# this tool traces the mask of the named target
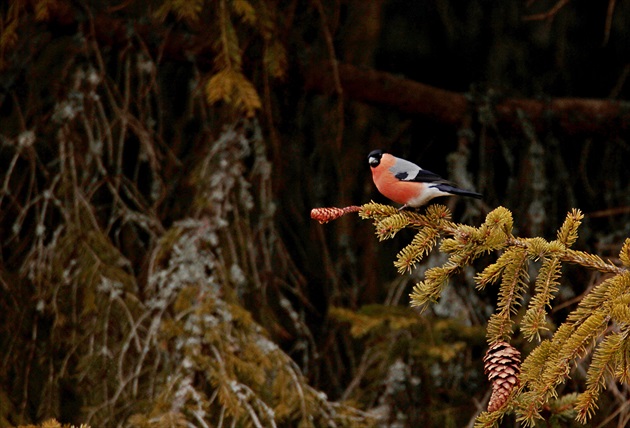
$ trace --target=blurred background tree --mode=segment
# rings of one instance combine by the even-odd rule
[[[466,426],[485,408],[491,387],[483,376],[484,330],[497,298],[491,291],[475,292],[472,269],[461,274],[438,303],[421,316],[409,308],[407,295],[426,270],[445,261],[433,254],[408,276],[398,276],[392,260],[411,235],[379,245],[369,224],[349,215],[324,227],[309,219],[310,208],[384,201],[372,185],[366,157],[370,149],[383,148],[485,195],[482,204],[452,198],[448,203],[458,221],[475,224],[498,204],[511,209],[519,235],[551,238],[569,210],[576,206],[586,214],[577,246],[614,260],[625,237],[630,236],[629,146],[630,122],[630,6],[629,2],[511,1],[275,1],[268,0],[112,1],[11,0],[0,5],[0,134],[1,350],[0,425],[28,423],[54,417],[65,423],[89,423],[93,426],[227,426],[238,423],[260,426]],[[585,291],[603,280],[603,274],[567,270],[550,322],[557,325]],[[593,426],[625,426],[630,416],[628,386],[609,384]],[[578,366],[562,394],[583,390],[584,372]],[[550,410],[556,424],[576,425],[571,417]],[[515,343],[526,356],[531,343]]]

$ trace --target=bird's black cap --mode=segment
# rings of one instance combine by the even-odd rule
[[[371,151],[368,156],[368,161],[370,165],[370,166],[375,167],[379,165],[382,156],[384,152],[380,149],[376,149],[376,150]]]

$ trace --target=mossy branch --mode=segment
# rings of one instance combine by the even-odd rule
[[[587,293],[550,338],[542,340],[522,362],[519,385],[499,409],[491,413],[485,412],[478,417],[476,427],[495,427],[505,412],[512,412],[527,426],[534,426],[543,408],[558,410],[555,414],[572,415],[580,422],[586,422],[596,409],[598,396],[610,377],[626,383],[630,377],[630,364],[627,357],[630,344],[630,238],[625,241],[619,256],[622,266],[616,265],[596,255],[570,248],[578,240],[578,230],[584,216],[577,208],[569,212],[554,241],[548,241],[541,237],[523,238],[514,236],[512,212],[501,206],[489,213],[481,226],[476,227],[452,222],[449,210],[442,205],[430,205],[422,214],[414,211],[399,211],[392,207],[372,202],[350,210],[338,209],[342,213],[359,211],[361,218],[373,220],[377,237],[380,241],[391,238],[404,229],[415,229],[415,236],[398,254],[394,264],[401,274],[410,270],[439,244],[439,251],[448,255],[448,260],[442,265],[427,269],[424,280],[415,285],[410,296],[412,306],[423,308],[439,299],[450,278],[484,254],[501,252],[495,262],[485,267],[475,278],[477,288],[482,289],[490,285],[499,284],[497,309],[488,321],[487,338],[489,344],[508,343],[513,336],[515,322],[527,340],[541,340],[541,332],[552,329],[546,319],[561,285],[563,264],[572,264],[611,275]],[[573,364],[589,352],[594,353],[587,375],[586,391],[578,396],[558,397],[556,388],[566,380]],[[516,318],[518,309],[524,302],[529,289],[529,262],[541,262],[526,311],[522,317]]]

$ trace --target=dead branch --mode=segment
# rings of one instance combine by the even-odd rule
[[[476,105],[474,100],[469,101],[465,94],[446,90],[421,83],[385,72],[359,68],[348,64],[340,64],[338,70],[344,96],[352,100],[389,108],[415,116],[427,117],[445,125],[459,126]],[[544,100],[513,98],[498,99],[492,107],[497,125],[520,129],[519,111],[525,114],[527,118],[538,131],[552,128],[568,135],[623,134],[630,130],[630,103],[625,101],[577,98],[560,98]],[[313,69],[306,73],[306,85],[309,90],[322,93],[335,93],[330,68],[322,67]]]
[[[429,118],[443,124],[460,127],[465,117],[480,103],[469,100],[466,94],[438,88],[388,73],[358,67],[348,64],[330,64],[317,67],[313,67],[304,72],[305,87],[314,92],[333,94],[352,100],[394,109],[400,112]],[[630,102],[601,99],[561,98],[542,100],[532,99],[504,98],[491,106],[498,125],[520,130],[522,122],[518,115],[521,110],[537,131],[552,129],[568,135],[627,134],[630,129]],[[210,69],[214,55],[210,45],[200,37],[187,37],[175,31],[163,31],[163,44],[159,46],[161,59],[173,61],[190,61],[190,54],[195,55],[197,66]],[[128,39],[126,21],[99,14],[94,19],[93,36],[103,45],[112,46],[124,44]],[[141,39],[147,38],[155,28],[145,24],[134,23],[134,30]]]

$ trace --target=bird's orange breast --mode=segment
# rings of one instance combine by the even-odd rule
[[[394,157],[388,154],[384,154],[379,165],[375,168],[372,168],[372,174],[373,180],[380,193],[396,203],[405,204],[411,200],[419,196],[426,184],[426,183],[402,181],[396,178],[390,169],[395,161]]]

